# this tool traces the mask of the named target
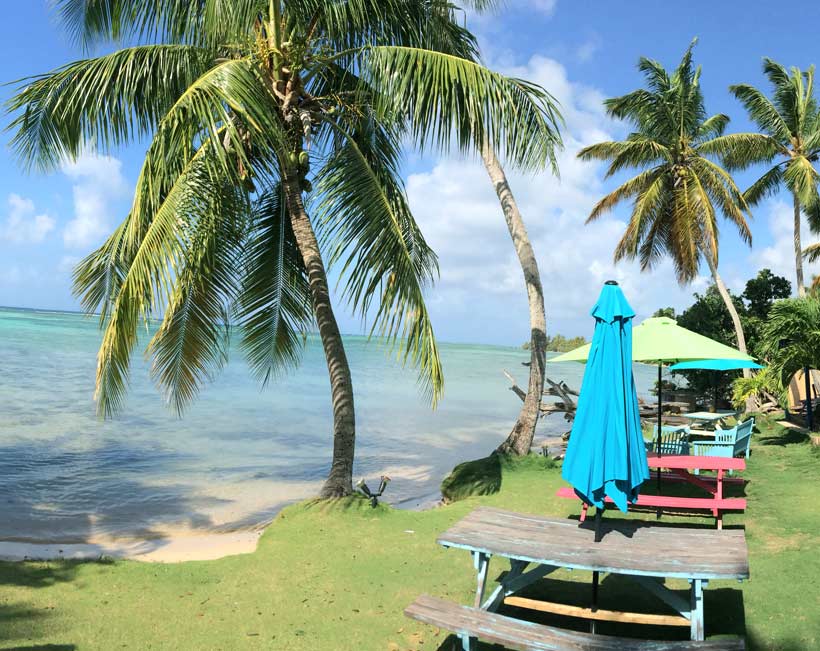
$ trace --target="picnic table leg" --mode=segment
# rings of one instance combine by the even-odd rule
[[[475,651],[477,647],[477,638],[472,638],[465,634],[459,636],[462,643],[462,647],[463,651]]]
[[[716,486],[716,499],[721,500],[723,497],[723,484],[724,470],[719,468],[717,475]],[[714,514],[716,518],[716,525],[718,530],[722,530],[722,512],[718,508],[714,509]]]
[[[704,625],[703,586],[705,581],[701,579],[692,579],[690,582],[690,639],[700,641],[705,640]]]
[[[475,600],[475,607],[480,609],[483,599],[486,585],[490,556],[482,552],[473,552],[474,565],[477,571],[477,588]]]

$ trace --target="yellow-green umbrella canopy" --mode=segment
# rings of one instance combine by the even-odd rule
[[[633,344],[632,357],[633,361],[659,364],[684,361],[711,359],[727,359],[753,361],[753,358],[733,348],[677,325],[676,321],[667,317],[654,317],[645,320],[633,329]],[[590,343],[548,360],[550,362],[561,362],[568,361],[585,362],[588,356]]]

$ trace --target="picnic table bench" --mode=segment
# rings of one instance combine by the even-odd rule
[[[748,558],[744,532],[740,530],[722,531],[651,526],[637,521],[604,519],[602,541],[595,543],[594,526],[571,520],[523,514],[480,506],[440,536],[437,541],[443,546],[464,549],[472,554],[477,574],[477,589],[473,608],[452,608],[424,596],[408,608],[407,615],[459,633],[466,651],[477,637],[523,650],[644,648],[649,649],[743,649],[743,642],[737,640],[703,643],[654,642],[655,646],[639,647],[618,638],[591,636],[505,619],[491,614],[502,604],[590,619],[689,627],[692,641],[704,640],[703,588],[713,579],[744,579],[749,577]],[[524,598],[515,594],[559,568],[618,574],[629,577],[673,609],[677,615],[663,615],[591,609]],[[510,569],[499,578],[499,584],[489,596],[485,595],[490,560],[495,555],[510,561]],[[690,599],[686,600],[663,585],[666,578],[686,579],[690,585]],[[553,647],[538,640],[556,640]]]
[[[521,651],[625,651],[743,651],[746,646],[741,638],[729,638],[705,641],[660,641],[633,639],[614,636],[595,635],[528,622],[501,615],[485,610],[464,606],[423,594],[404,610],[405,615],[430,625],[456,632],[463,638],[480,638],[494,644],[501,644],[510,649]]]
[[[701,456],[659,455],[647,452],[647,461],[650,469],[666,469],[680,481],[684,481],[705,491],[709,497],[688,497],[657,495],[640,493],[635,505],[639,507],[655,508],[659,510],[708,511],[716,518],[717,529],[722,529],[723,515],[726,511],[745,511],[746,499],[737,497],[731,498],[724,497],[724,484],[728,481],[726,471],[745,470],[745,460],[740,458]],[[570,486],[559,488],[557,495],[565,498],[580,499]],[[716,471],[716,476],[704,476],[693,474],[690,470],[698,472],[705,470]],[[588,505],[582,504],[581,520],[585,520]],[[610,499],[606,497],[606,502],[611,503]]]

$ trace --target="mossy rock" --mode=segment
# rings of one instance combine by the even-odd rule
[[[443,498],[446,502],[455,502],[471,496],[492,494],[500,491],[504,472],[514,469],[521,470],[547,470],[552,469],[557,465],[553,458],[532,454],[521,457],[502,455],[494,452],[487,457],[462,463],[456,466],[442,482],[441,491]]]

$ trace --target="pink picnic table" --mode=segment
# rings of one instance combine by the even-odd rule
[[[659,495],[639,494],[635,506],[656,508],[660,510],[709,511],[716,519],[717,528],[722,530],[722,516],[725,511],[744,511],[746,507],[746,498],[724,498],[724,484],[729,483],[742,482],[740,479],[726,476],[727,471],[741,471],[745,469],[745,459],[707,456],[699,456],[657,455],[657,453],[647,453],[647,459],[650,469],[665,469],[669,472],[662,474],[668,480],[684,481],[701,489],[707,493],[709,497],[682,497]],[[578,499],[577,495],[570,486],[559,488],[557,494],[561,497]],[[694,475],[691,470],[716,472],[715,476]],[[585,519],[588,505],[583,503],[581,517],[581,522]],[[610,499],[606,498],[607,502],[611,503]]]

